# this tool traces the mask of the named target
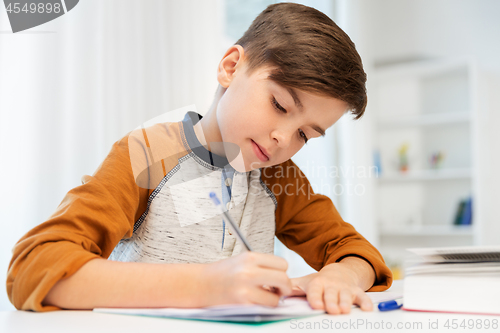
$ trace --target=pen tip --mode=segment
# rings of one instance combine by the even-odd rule
[[[211,199],[217,207],[220,203],[220,202],[215,193],[216,192],[211,191],[209,195]]]

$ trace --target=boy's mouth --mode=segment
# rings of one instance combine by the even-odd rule
[[[251,139],[252,144],[254,152],[259,159],[263,162],[269,161],[269,156],[266,150],[260,146],[254,141]]]

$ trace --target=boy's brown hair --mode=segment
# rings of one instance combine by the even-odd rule
[[[250,27],[236,43],[244,48],[247,59],[248,74],[263,66],[272,66],[269,78],[275,82],[287,88],[295,88],[310,92],[333,97],[342,100],[348,104],[351,113],[358,119],[363,115],[367,102],[365,82],[366,74],[363,69],[362,61],[353,43],[345,32],[340,29],[328,16],[313,8],[294,3],[277,3],[269,6],[255,18]]]

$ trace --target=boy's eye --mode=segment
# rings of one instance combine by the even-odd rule
[[[282,113],[287,113],[286,109],[281,106],[277,101],[273,95],[272,100],[273,101],[271,101],[275,109]],[[299,130],[299,136],[303,139],[306,144],[308,140],[308,139],[304,132],[300,129]]]
[[[272,103],[275,109],[281,112],[286,113],[287,113],[287,110],[282,107],[273,96],[272,98]]]
[[[300,137],[304,139],[305,143],[307,143],[308,139],[304,132],[300,129],[299,130],[299,135],[302,136]]]

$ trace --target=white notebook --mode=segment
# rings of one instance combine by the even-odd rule
[[[281,320],[324,314],[325,310],[315,310],[311,308],[305,296],[295,296],[291,297],[286,297],[276,308],[256,305],[231,305],[215,306],[203,308],[102,308],[96,308],[92,310],[96,312],[118,314],[148,316],[217,321],[242,322],[261,322]],[[366,294],[371,298],[373,303],[396,299],[402,297],[402,294],[391,292],[371,292]]]
[[[457,263],[480,262],[500,262],[500,246],[462,246],[460,247],[449,247],[427,248],[409,248],[407,250],[417,255],[423,260],[428,263],[436,262]]]
[[[482,247],[469,246],[465,247],[452,247],[408,249],[419,256],[420,260],[415,261],[406,270],[404,288],[404,302],[403,309],[413,311],[426,311],[481,314],[500,315],[500,246],[486,246]]]

